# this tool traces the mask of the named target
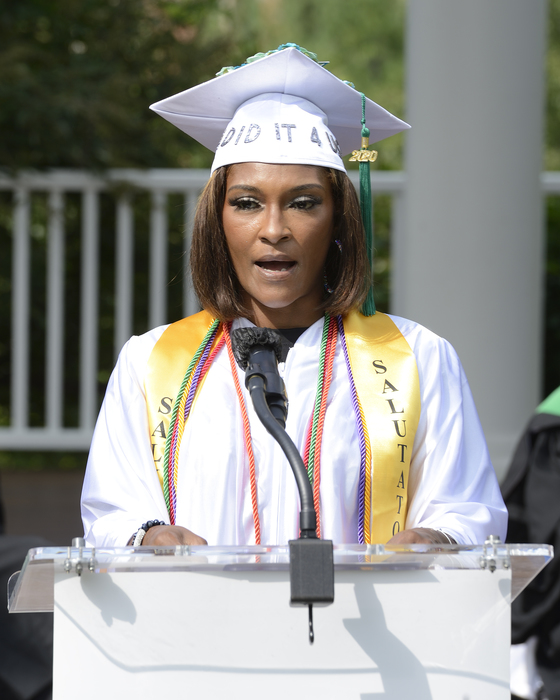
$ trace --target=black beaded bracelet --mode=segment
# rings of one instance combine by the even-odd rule
[[[132,546],[140,546],[148,530],[153,527],[158,526],[166,525],[165,521],[157,520],[149,520],[141,526],[131,539],[132,539]]]

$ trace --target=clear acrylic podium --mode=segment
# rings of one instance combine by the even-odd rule
[[[344,545],[335,547],[335,601],[331,606],[314,609],[315,644],[308,643],[306,608],[290,607],[288,547],[146,547],[111,549],[41,548],[30,550],[20,575],[10,583],[9,612],[54,611],[54,700],[130,698],[152,700],[173,692],[177,698],[294,698],[355,698],[361,700],[509,700],[510,603],[554,555],[549,545],[507,545],[490,542],[480,546],[422,546]]]

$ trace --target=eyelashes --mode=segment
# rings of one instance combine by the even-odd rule
[[[322,198],[314,195],[306,195],[304,196],[299,196],[288,202],[287,207],[301,211],[309,211],[323,203]],[[240,211],[253,211],[262,207],[261,201],[257,198],[245,196],[228,199],[228,205]]]
[[[292,207],[304,211],[308,211],[321,204],[323,200],[319,197],[310,195],[305,196],[296,198],[291,204]]]
[[[242,197],[232,198],[228,200],[228,204],[233,207],[239,210],[252,210],[258,208],[260,205],[259,201],[250,197],[244,196]]]

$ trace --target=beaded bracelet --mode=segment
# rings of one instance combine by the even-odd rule
[[[149,520],[140,527],[137,531],[132,537],[132,546],[140,546],[148,530],[153,527],[158,526],[166,525],[165,521],[157,520]]]

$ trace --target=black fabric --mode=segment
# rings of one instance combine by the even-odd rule
[[[276,329],[291,343],[292,347],[298,339],[307,329],[307,327],[300,328]]]
[[[285,362],[289,351],[295,344],[298,339],[307,329],[307,326],[302,328],[277,329],[278,333],[281,334],[282,345],[280,362]]]
[[[15,572],[20,570],[29,549],[34,547],[47,546],[52,544],[40,537],[14,536],[0,536],[0,592],[2,603],[0,607],[0,699],[5,700],[45,700],[51,696],[53,647],[53,613],[31,613],[9,614],[5,603],[8,578]]]
[[[549,700],[560,700],[560,416],[544,413],[536,415],[530,422],[516,449],[510,468],[502,487],[502,493],[509,512],[509,520],[507,541],[513,543],[545,543],[553,545],[558,554],[518,597],[512,605],[512,643],[522,643],[532,636],[538,636],[537,663]]]

